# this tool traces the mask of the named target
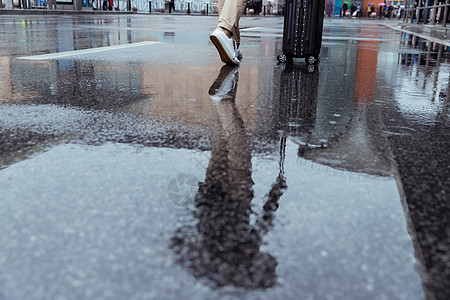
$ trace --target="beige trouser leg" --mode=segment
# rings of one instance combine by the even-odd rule
[[[219,8],[219,19],[218,26],[224,28],[228,30],[232,33],[233,38],[239,45],[240,43],[239,20],[246,6],[247,0],[218,0]]]

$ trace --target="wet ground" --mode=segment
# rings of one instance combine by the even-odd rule
[[[106,16],[0,16],[0,261],[0,299],[235,299],[448,299],[450,282],[450,194],[449,39],[416,37],[396,30],[394,21],[325,19],[321,61],[311,69],[300,59],[292,65],[278,65],[275,56],[281,52],[282,18],[245,17],[241,20],[243,61],[240,67],[223,67],[207,36],[215,27],[216,17],[146,15]]]

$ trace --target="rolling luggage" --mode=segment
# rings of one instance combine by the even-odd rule
[[[283,62],[290,61],[294,58],[304,58],[308,64],[314,64],[318,59],[320,51],[322,39],[323,24],[325,0],[286,0],[285,4],[284,17],[283,44],[283,54],[278,55],[278,61]]]

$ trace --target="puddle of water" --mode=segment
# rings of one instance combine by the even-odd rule
[[[426,282],[427,273],[414,271],[414,265],[428,264],[437,255],[434,246],[418,248],[414,233],[425,240],[436,233],[420,223],[422,216],[414,210],[415,198],[428,195],[428,190],[417,192],[407,184],[416,185],[417,176],[406,167],[414,153],[401,151],[418,148],[404,140],[419,141],[436,124],[430,144],[448,139],[448,51],[427,41],[393,43],[398,36],[394,35],[381,39],[374,26],[350,43],[337,40],[323,45],[321,62],[313,71],[300,62],[291,67],[274,66],[275,55],[280,46],[280,39],[261,37],[249,42],[246,61],[225,85],[215,81],[220,66],[209,62],[218,55],[206,49],[199,65],[177,64],[175,46],[169,45],[168,61],[158,62],[158,55],[146,61],[147,53],[134,54],[123,61],[112,63],[101,58],[65,60],[37,63],[2,60],[1,101],[20,103],[15,106],[0,105],[0,125],[4,128],[23,128],[32,132],[48,132],[58,136],[58,143],[30,139],[47,147],[23,158],[18,153],[28,151],[26,147],[11,150],[14,163],[0,171],[2,194],[19,200],[3,203],[4,243],[19,251],[0,254],[0,261],[18,263],[5,266],[4,281],[9,294],[19,299],[36,286],[51,286],[55,280],[79,298],[85,298],[83,292],[72,288],[95,282],[98,292],[108,290],[124,297],[146,295],[152,291],[166,291],[185,296],[238,294],[258,298],[287,297],[300,294],[321,298],[336,296],[360,298],[397,295],[401,299],[424,299],[421,281]],[[223,181],[230,185],[217,194],[233,205],[237,203],[228,188],[251,203],[234,206],[228,211],[205,193],[201,195],[208,206],[185,209],[200,193],[193,181],[205,182],[210,173],[227,174],[226,166],[238,168]],[[212,101],[211,89],[215,82],[233,89],[223,94],[225,101]],[[242,218],[230,230],[214,221],[225,220],[221,216]],[[235,185],[226,182],[240,172],[245,181]],[[49,265],[25,257],[58,258]],[[420,186],[431,186],[437,180],[420,176]],[[131,276],[125,287],[116,284],[122,273]],[[49,279],[45,276],[26,276],[30,271],[56,275]],[[82,264],[86,252],[92,254],[92,264]],[[445,158],[435,152],[434,159],[446,167]],[[228,284],[231,288],[210,289],[211,281],[217,285]],[[248,250],[247,260],[236,254],[236,250]],[[176,32],[160,37],[166,39],[179,38]],[[64,279],[67,274],[75,278],[68,286]],[[410,210],[415,227],[408,226]],[[15,245],[16,234],[25,242]],[[280,136],[287,143],[280,149]],[[174,237],[179,243],[170,250]],[[79,221],[78,215],[87,215],[86,219]],[[277,201],[266,201],[269,194]],[[210,190],[221,184],[203,187]],[[279,158],[280,151],[285,153],[284,160]],[[440,246],[446,241],[435,239]],[[250,289],[265,288],[264,292]]]

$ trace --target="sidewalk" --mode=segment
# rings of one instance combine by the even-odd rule
[[[404,32],[410,34],[450,47],[448,27],[444,27],[439,25],[427,25],[398,22],[396,25],[388,24],[383,25],[394,30]],[[68,10],[58,9],[54,10],[44,9],[0,9],[0,15],[78,15],[119,15],[140,14],[144,15],[149,13],[139,13],[136,11],[108,11],[87,9],[83,10]],[[167,13],[162,13],[155,11],[151,14],[160,15],[170,15]],[[176,12],[171,15],[187,15],[186,13]],[[196,13],[192,13],[191,16],[205,16],[202,14]],[[324,17],[327,19],[338,19],[340,18],[328,17]],[[209,15],[214,15],[214,13],[210,13]]]

